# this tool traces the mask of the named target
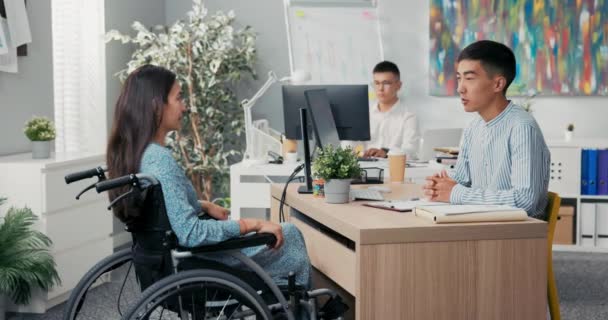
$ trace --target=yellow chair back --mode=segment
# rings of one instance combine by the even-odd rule
[[[561,199],[558,194],[549,191],[548,196],[548,202],[546,212],[547,212],[548,232],[547,240],[548,238],[548,270],[547,274],[548,280],[548,285],[547,290],[550,315],[552,320],[561,320],[559,305],[559,300],[554,273],[553,272],[552,249],[553,239],[561,203]]]

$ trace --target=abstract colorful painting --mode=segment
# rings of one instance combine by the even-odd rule
[[[543,95],[608,95],[608,0],[430,0],[430,95],[456,95],[455,61],[461,50],[469,44],[478,40],[487,39],[501,42],[513,49],[517,60],[517,76],[508,93],[518,95],[536,93]]]

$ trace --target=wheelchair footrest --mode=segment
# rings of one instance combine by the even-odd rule
[[[349,308],[346,304],[342,302],[342,298],[337,295],[334,297],[330,297],[328,301],[320,308],[319,312],[319,316],[325,319],[335,319],[341,316],[349,310]]]

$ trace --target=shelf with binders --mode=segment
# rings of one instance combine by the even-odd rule
[[[551,153],[551,161],[549,190],[558,193],[562,199],[562,207],[560,211],[571,212],[571,216],[557,222],[562,225],[561,233],[568,232],[569,240],[558,244],[554,241],[554,251],[608,252],[608,230],[604,230],[608,225],[608,211],[603,210],[608,207],[608,194],[601,194],[606,192],[606,185],[602,183],[602,175],[606,175],[603,171],[608,170],[605,161],[607,153],[601,155],[608,146],[608,140],[589,139],[566,143],[558,141],[549,141],[548,145]],[[564,227],[565,222],[570,225]]]

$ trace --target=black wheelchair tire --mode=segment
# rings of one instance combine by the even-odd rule
[[[220,271],[208,269],[182,271],[164,278],[147,288],[141,295],[141,299],[137,302],[131,305],[122,318],[124,320],[136,320],[141,312],[139,309],[151,304],[160,296],[174,288],[201,281],[223,285],[238,293],[243,298],[249,300],[250,306],[254,308],[254,312],[262,316],[264,320],[268,320],[272,319],[271,313],[266,304],[261,297],[252,287],[242,280],[228,273]]]
[[[101,275],[105,273],[132,261],[131,247],[119,251],[105,258],[93,266],[81,279],[71,293],[65,307],[63,319],[66,320],[75,320],[81,307],[88,290]]]

